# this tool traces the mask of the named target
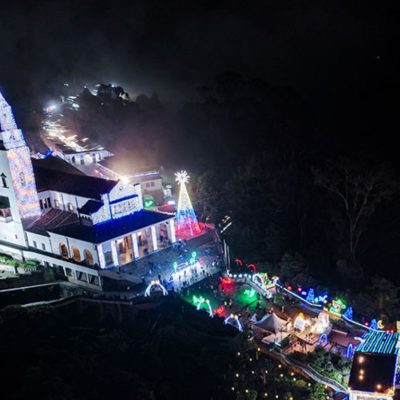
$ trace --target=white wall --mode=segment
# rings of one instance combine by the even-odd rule
[[[31,232],[26,232],[28,243],[30,247],[33,247],[46,252],[53,253],[53,250],[51,246],[51,242],[49,237],[47,236]],[[36,247],[35,245],[36,242]]]
[[[59,205],[59,209],[68,211],[68,203],[72,204],[73,208],[72,212],[78,213],[77,209],[83,206],[90,198],[83,197],[54,191],[44,191],[39,193],[39,200],[49,198],[50,196],[52,209],[54,207],[54,201],[58,199]]]
[[[60,243],[64,243],[68,247],[69,253],[69,257],[72,258],[72,247],[74,246],[78,248],[80,252],[81,260],[84,261],[84,250],[86,249],[92,253],[93,259],[94,264],[99,264],[99,261],[96,249],[96,246],[92,243],[68,237],[50,232],[50,239],[54,254],[61,255],[60,248]]]

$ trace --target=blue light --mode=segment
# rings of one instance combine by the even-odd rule
[[[354,352],[354,348],[352,344],[350,342],[347,348],[346,357],[349,359],[353,356]]]
[[[328,338],[326,333],[322,333],[324,334],[321,334],[318,340],[318,346],[325,347],[328,343]]]
[[[306,300],[311,303],[315,301],[314,289],[312,288],[310,288],[307,295]]]
[[[378,330],[377,320],[376,319],[372,319],[370,325],[370,329],[374,330]]]
[[[349,320],[353,320],[353,310],[351,306],[349,306],[346,310],[344,314],[343,313],[343,317],[345,317]]]

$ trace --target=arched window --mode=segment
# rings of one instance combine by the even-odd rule
[[[54,208],[58,208],[56,209],[60,208],[60,204],[58,199],[54,199]]]
[[[89,250],[85,249],[84,252],[84,258],[87,265],[93,265],[94,263],[93,256],[91,252]]]
[[[68,202],[67,206],[67,210],[71,212],[73,212],[74,208],[73,210],[73,204],[70,202]]]
[[[68,248],[67,247],[64,243],[60,243],[59,246],[61,256],[65,258],[69,258]]]
[[[81,257],[79,249],[75,246],[72,246],[71,250],[72,254],[72,257],[74,261],[79,262],[81,261]]]
[[[72,156],[72,163],[75,164],[76,164],[76,160],[75,156]]]

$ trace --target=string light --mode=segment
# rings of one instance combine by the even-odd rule
[[[11,108],[0,92],[0,136],[7,151],[7,156],[10,168],[12,183],[20,216],[24,218],[39,216],[41,213],[36,186],[29,149],[26,145],[22,131],[18,129]]]
[[[176,216],[177,223],[176,228],[176,236],[183,238],[188,238],[199,235],[201,233],[201,229],[196,216],[186,187],[186,183],[188,183],[189,177],[186,171],[182,171],[175,173],[176,179],[180,186],[177,211]]]

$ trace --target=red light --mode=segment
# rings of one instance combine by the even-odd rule
[[[302,290],[302,288],[300,287],[296,290],[299,292],[303,291]]]
[[[226,285],[232,285],[234,283],[233,279],[232,279],[228,277],[221,277],[220,280],[221,284]]]
[[[220,316],[222,316],[225,310],[225,309],[224,305],[222,305],[218,308],[213,310],[214,314]]]
[[[363,324],[368,327],[370,325],[368,324],[370,323],[366,322]]]
[[[288,290],[291,291],[292,291],[293,288],[290,286],[288,286]]]
[[[247,267],[248,269],[252,269],[255,274],[256,272],[256,266],[253,264],[248,264]]]

